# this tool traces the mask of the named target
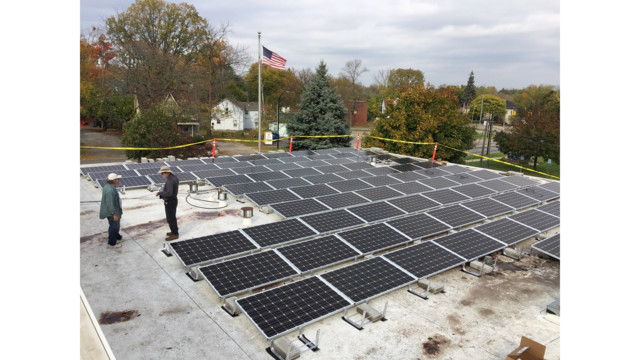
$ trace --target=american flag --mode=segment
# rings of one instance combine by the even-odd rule
[[[286,59],[280,56],[276,53],[271,51],[263,46],[263,56],[262,63],[271,67],[275,69],[281,70],[285,70]]]

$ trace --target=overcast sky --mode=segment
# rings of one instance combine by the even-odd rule
[[[315,69],[321,59],[325,61],[331,74],[337,76],[348,60],[360,59],[369,70],[360,79],[365,86],[371,84],[379,71],[397,68],[410,68],[422,70],[427,81],[437,86],[441,84],[465,85],[470,72],[474,72],[476,86],[495,86],[498,90],[502,88],[522,88],[532,84],[560,85],[560,0],[438,0],[354,1],[350,0],[260,1],[256,0],[224,1],[191,0],[186,2],[194,5],[201,16],[214,25],[229,22],[231,32],[229,38],[231,44],[244,48],[258,60],[258,31],[262,31],[262,44],[287,59],[287,67]],[[107,17],[126,10],[133,0],[80,0],[80,32],[87,32],[92,26],[101,25]]]

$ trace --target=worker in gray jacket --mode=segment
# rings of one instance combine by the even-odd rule
[[[122,237],[119,232],[120,228],[120,223],[122,212],[121,200],[116,188],[119,184],[119,180],[122,176],[114,173],[110,173],[107,178],[107,182],[102,190],[102,196],[99,217],[101,219],[107,218],[109,223],[108,232],[108,248],[113,249],[121,247],[121,243]]]
[[[177,197],[178,191],[179,180],[172,172],[169,166],[162,166],[158,173],[163,175],[162,176],[167,180],[161,191],[160,191],[155,194],[164,200],[166,218],[171,231],[167,233],[166,241],[174,240],[179,238],[178,228],[177,224],[176,213],[178,201]]]

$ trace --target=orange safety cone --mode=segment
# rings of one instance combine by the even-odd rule
[[[289,151],[290,154],[292,150],[293,136],[293,135],[290,135]]]

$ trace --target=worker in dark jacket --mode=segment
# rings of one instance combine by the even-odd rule
[[[160,173],[166,179],[166,183],[160,191],[155,194],[164,200],[166,218],[171,231],[167,233],[166,241],[174,240],[179,238],[178,227],[177,225],[176,212],[178,201],[177,197],[178,191],[179,180],[172,172],[169,166],[162,166],[158,173]]]
[[[122,176],[114,173],[110,173],[107,178],[107,182],[102,190],[102,196],[99,217],[101,219],[107,218],[109,223],[108,234],[108,248],[113,249],[121,247],[121,243],[122,237],[119,232],[120,228],[120,221],[122,213],[121,200],[117,191],[116,188],[119,184],[119,180]]]

